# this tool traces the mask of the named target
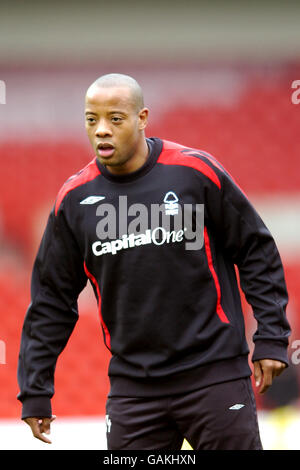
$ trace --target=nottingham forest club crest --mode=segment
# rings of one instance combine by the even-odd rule
[[[165,210],[166,215],[178,215],[178,198],[176,194],[174,192],[170,191],[168,192],[167,192],[164,198]]]

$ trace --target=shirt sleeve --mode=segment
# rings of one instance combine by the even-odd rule
[[[215,235],[218,243],[238,268],[241,288],[245,295],[247,302],[251,305],[257,324],[257,329],[253,335],[254,347],[252,361],[263,359],[276,359],[288,364],[287,350],[290,327],[286,314],[286,309],[288,302],[288,295],[283,266],[279,252],[273,237],[258,213],[242,190],[227,172],[214,168],[220,182],[220,186],[213,184],[207,192],[205,202],[205,209],[207,213],[207,223],[210,224]]]
[[[26,313],[22,331],[18,368],[18,380],[20,391],[17,397],[22,403],[22,419],[29,417],[52,417],[51,399],[54,394],[54,373],[58,356],[65,347],[78,319],[78,311],[77,302],[79,294],[85,286],[87,281],[83,266],[83,260],[77,243],[67,223],[63,210],[61,208],[55,216],[54,209],[50,215],[34,264],[31,283],[31,302]]]

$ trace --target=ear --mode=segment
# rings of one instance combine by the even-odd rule
[[[148,121],[148,116],[149,112],[148,108],[143,108],[139,113],[139,130],[144,130],[146,128]]]

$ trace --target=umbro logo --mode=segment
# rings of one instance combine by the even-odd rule
[[[80,202],[80,204],[85,205],[91,205],[96,203],[100,201],[101,200],[105,199],[105,196],[89,196]]]
[[[229,410],[238,410],[244,407],[246,405],[242,404],[238,404],[238,403],[234,405],[230,407],[229,406]]]

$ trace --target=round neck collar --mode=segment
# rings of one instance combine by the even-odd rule
[[[155,164],[162,150],[163,143],[161,139],[153,137],[149,138],[145,138],[149,149],[148,157],[142,166],[136,170],[132,172],[120,175],[113,174],[101,163],[96,156],[96,163],[101,174],[106,178],[112,181],[120,183],[132,181],[146,174]]]

